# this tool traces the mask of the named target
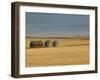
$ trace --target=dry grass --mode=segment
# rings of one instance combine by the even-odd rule
[[[89,40],[87,39],[56,39],[59,43],[58,47],[48,48],[36,48],[26,49],[26,67],[42,66],[49,66],[64,65],[74,65],[85,64],[89,64]],[[45,39],[34,39],[37,40],[47,40]]]

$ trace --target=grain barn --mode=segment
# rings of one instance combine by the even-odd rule
[[[43,47],[43,42],[41,41],[31,41],[30,44],[30,48],[39,48]]]

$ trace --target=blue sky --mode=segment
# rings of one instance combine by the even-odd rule
[[[62,37],[77,36],[89,36],[89,15],[84,15],[68,14],[62,14],[46,13],[40,13],[26,12],[26,36],[30,36],[45,37]]]

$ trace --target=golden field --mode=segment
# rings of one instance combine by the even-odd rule
[[[50,66],[65,65],[74,65],[85,64],[89,64],[89,39],[86,37],[69,38],[37,38],[27,37],[26,40],[26,67],[42,66]],[[43,41],[48,40],[56,40],[58,41],[58,45],[57,47],[43,48],[29,48],[29,44],[31,40],[32,41],[33,40],[39,40]]]

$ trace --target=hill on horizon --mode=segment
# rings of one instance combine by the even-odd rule
[[[63,36],[65,37],[60,36],[62,37],[47,37],[46,36],[44,37],[45,36],[41,37],[37,36],[39,37],[35,36],[26,36],[26,38],[53,38],[60,39],[58,38],[63,39],[70,39],[74,38],[79,39],[89,39],[89,36],[72,36],[68,37],[70,36],[67,37]]]

